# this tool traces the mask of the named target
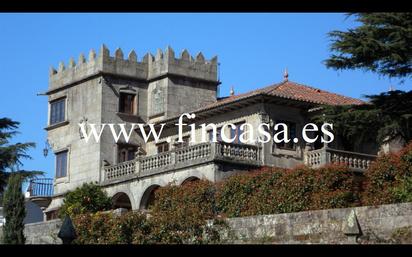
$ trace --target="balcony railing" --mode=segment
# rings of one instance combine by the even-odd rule
[[[261,155],[259,146],[242,144],[231,144],[220,142],[216,143],[203,143],[173,150],[155,155],[138,157],[134,160],[117,164],[117,165],[106,166],[104,169],[105,177],[105,182],[112,182],[121,179],[121,180],[126,179],[129,177],[143,177],[192,166],[214,161],[218,161],[255,166],[261,165]]]
[[[372,155],[354,152],[339,150],[326,147],[321,149],[309,151],[306,154],[306,165],[313,167],[319,167],[329,163],[334,164],[343,164],[348,166],[351,170],[356,171],[366,171],[369,167],[372,162],[376,159],[376,155]]]
[[[31,179],[27,191],[29,195],[29,197],[49,197],[53,195],[53,179],[51,178],[37,178],[35,179]]]

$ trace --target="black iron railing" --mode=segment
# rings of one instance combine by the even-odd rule
[[[38,178],[34,179],[31,179],[30,182],[29,186],[27,190],[29,192],[30,196],[31,197],[35,196],[40,197],[38,196],[43,197],[52,196],[53,194],[53,179],[51,178]]]

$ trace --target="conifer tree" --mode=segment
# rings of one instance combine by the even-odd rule
[[[3,226],[3,243],[8,244],[25,244],[24,229],[24,220],[26,215],[25,204],[25,200],[24,196],[22,192],[22,186],[23,178],[21,174],[17,173],[12,173],[9,177],[7,187],[4,193],[3,205],[6,222]]]
[[[412,72],[412,13],[360,13],[348,14],[356,17],[356,21],[361,24],[355,28],[351,28],[346,31],[333,31],[329,33],[332,43],[330,49],[332,53],[329,59],[325,62],[327,67],[339,70],[352,69],[362,69],[366,71],[371,71],[383,76],[401,78],[411,78]]]

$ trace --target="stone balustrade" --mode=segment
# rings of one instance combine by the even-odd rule
[[[131,175],[135,173],[136,169],[136,164],[135,160],[130,160],[132,161],[128,161],[120,163],[116,165],[107,166],[104,168],[105,172],[105,180],[112,180]]]
[[[340,164],[344,164],[348,166],[351,170],[356,171],[366,171],[369,167],[372,162],[376,159],[376,155],[372,155],[354,152],[339,150],[326,147],[326,148],[319,149],[306,152],[306,165],[313,167],[319,167],[329,163]]]
[[[229,162],[254,166],[261,166],[260,147],[254,145],[221,143],[223,142],[213,143],[208,142],[176,149],[155,155],[138,157],[134,160],[104,167],[105,177],[105,183],[126,179],[130,177],[142,177],[149,176],[169,171],[188,167],[214,161]]]

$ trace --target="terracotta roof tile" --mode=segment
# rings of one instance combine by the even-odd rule
[[[195,111],[204,110],[219,106],[256,95],[263,94],[263,95],[274,96],[319,104],[336,105],[355,105],[364,104],[365,102],[359,99],[344,96],[319,89],[310,86],[304,85],[289,81],[283,82],[266,87],[258,89],[245,93],[224,98],[217,101],[211,104],[205,106]]]
[[[359,99],[348,97],[312,87],[290,81],[286,81],[279,83],[245,93],[222,98],[213,103],[211,103],[190,112],[195,113],[208,110],[217,107],[235,102],[239,100],[248,98],[253,96],[260,95],[273,96],[316,104],[337,105],[357,105],[364,104],[367,103]],[[178,116],[167,119],[174,119],[180,116]]]

